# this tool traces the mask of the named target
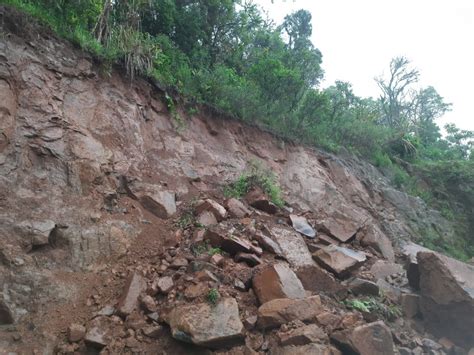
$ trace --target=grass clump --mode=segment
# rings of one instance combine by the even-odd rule
[[[227,197],[231,197],[240,198],[246,195],[253,188],[257,187],[262,189],[264,193],[266,193],[272,202],[280,208],[284,206],[284,202],[281,189],[273,172],[265,169],[257,162],[250,162],[250,168],[245,172],[235,181],[224,188],[224,195]]]
[[[220,295],[217,289],[215,288],[211,288],[208,292],[208,293],[206,297],[207,301],[212,305],[216,305],[220,297]]]

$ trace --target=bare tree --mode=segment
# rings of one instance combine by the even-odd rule
[[[390,75],[388,79],[381,77],[375,79],[382,92],[380,99],[381,104],[384,115],[383,119],[384,123],[392,127],[399,128],[407,128],[409,121],[409,114],[413,101],[413,91],[410,86],[419,81],[419,70],[410,67],[410,61],[404,57],[396,57],[391,60],[390,67]]]

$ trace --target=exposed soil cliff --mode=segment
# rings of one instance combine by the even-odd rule
[[[174,270],[184,270],[197,257],[190,252],[197,231],[179,225],[183,215],[198,198],[211,198],[223,204],[223,186],[236,179],[253,160],[276,173],[288,205],[275,216],[250,208],[251,215],[239,222],[243,229],[263,223],[270,229],[272,237],[283,250],[278,257],[247,250],[247,254],[260,256],[266,266],[285,258],[305,286],[301,298],[308,292],[328,291],[340,281],[314,264],[309,252],[309,264],[295,242],[278,228],[294,233],[287,223],[288,211],[304,216],[320,234],[324,234],[336,244],[351,243],[353,248],[365,251],[370,260],[361,270],[367,272],[377,258],[394,263],[403,240],[416,240],[427,231],[448,239],[452,229],[438,212],[428,209],[422,201],[394,189],[374,167],[353,157],[338,157],[281,140],[254,127],[203,113],[190,115],[178,109],[183,125],[168,110],[163,93],[144,80],[131,81],[115,70],[104,73],[91,57],[3,6],[0,11],[0,323],[14,325],[0,330],[0,348],[12,351],[52,351],[65,340],[65,331],[71,323],[88,324],[105,304],[116,305],[128,276],[134,272],[149,282]],[[245,267],[231,259],[224,270],[230,280],[221,280],[222,308],[233,317],[238,306],[249,317],[257,314],[256,296],[243,276],[253,264],[249,255],[243,257]],[[192,351],[172,338],[166,327],[158,340],[140,334],[140,329],[154,330],[141,319],[112,337],[126,339],[110,352],[130,351],[179,353]],[[159,320],[170,324],[172,334],[181,325],[192,328],[184,316],[173,312]],[[336,336],[333,342],[358,352],[358,335],[368,331],[364,327],[344,340]],[[170,274],[178,294],[188,290],[185,278],[196,281],[194,276],[183,273],[179,277]],[[234,319],[228,337],[220,335],[225,346],[231,338],[239,343],[241,323]],[[209,334],[198,334],[190,341],[213,348],[221,346],[208,339]],[[193,306],[207,292],[198,289],[187,292]],[[243,292],[236,294],[233,276],[242,280]],[[322,273],[318,280],[325,286],[314,285],[315,270]],[[209,311],[201,308],[189,312],[206,316]],[[132,311],[122,311],[122,319],[131,324],[128,316]],[[167,314],[164,302],[157,313]],[[249,338],[261,338],[261,333],[253,332]],[[384,325],[374,330],[384,336]],[[255,350],[265,351],[264,340]],[[156,312],[154,299],[148,313]],[[327,256],[318,255],[320,266]],[[303,271],[310,264],[310,272]],[[254,246],[263,247],[258,241]]]

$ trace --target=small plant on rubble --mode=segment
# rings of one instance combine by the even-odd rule
[[[254,187],[259,187],[266,193],[274,204],[280,207],[284,206],[281,189],[278,184],[276,177],[273,172],[262,167],[260,163],[256,161],[251,161],[249,164],[249,169],[237,178],[238,179],[224,188],[224,195],[227,197],[241,198],[246,194]]]
[[[220,297],[220,295],[217,289],[215,288],[211,288],[208,293],[206,299],[207,297],[207,301],[212,305],[216,305]]]
[[[368,298],[347,300],[343,302],[348,308],[352,309],[357,310],[363,313],[370,313],[376,315],[377,317],[392,321],[393,320],[400,317],[402,313],[398,306],[390,303],[386,305],[387,300],[382,298],[380,299],[370,297]]]

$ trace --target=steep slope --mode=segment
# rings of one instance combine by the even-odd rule
[[[69,324],[86,322],[97,311],[93,308],[118,298],[127,275],[131,271],[156,272],[167,248],[180,246],[189,235],[179,228],[179,218],[196,198],[204,196],[222,200],[222,188],[245,171],[250,161],[256,161],[276,174],[285,194],[285,201],[296,211],[303,212],[319,231],[340,242],[353,242],[365,246],[372,256],[395,261],[397,246],[404,240],[416,240],[425,233],[433,233],[448,239],[452,229],[439,213],[428,209],[422,201],[394,189],[374,167],[353,157],[338,157],[281,140],[256,128],[210,114],[203,108],[199,114],[189,115],[180,108],[170,113],[162,92],[144,80],[129,81],[117,70],[103,71],[89,55],[78,50],[13,11],[3,7],[0,11],[0,271],[1,296],[0,315],[2,323],[14,323],[21,339],[14,338],[9,331],[0,333],[0,342],[6,349],[32,349],[51,351]]]

